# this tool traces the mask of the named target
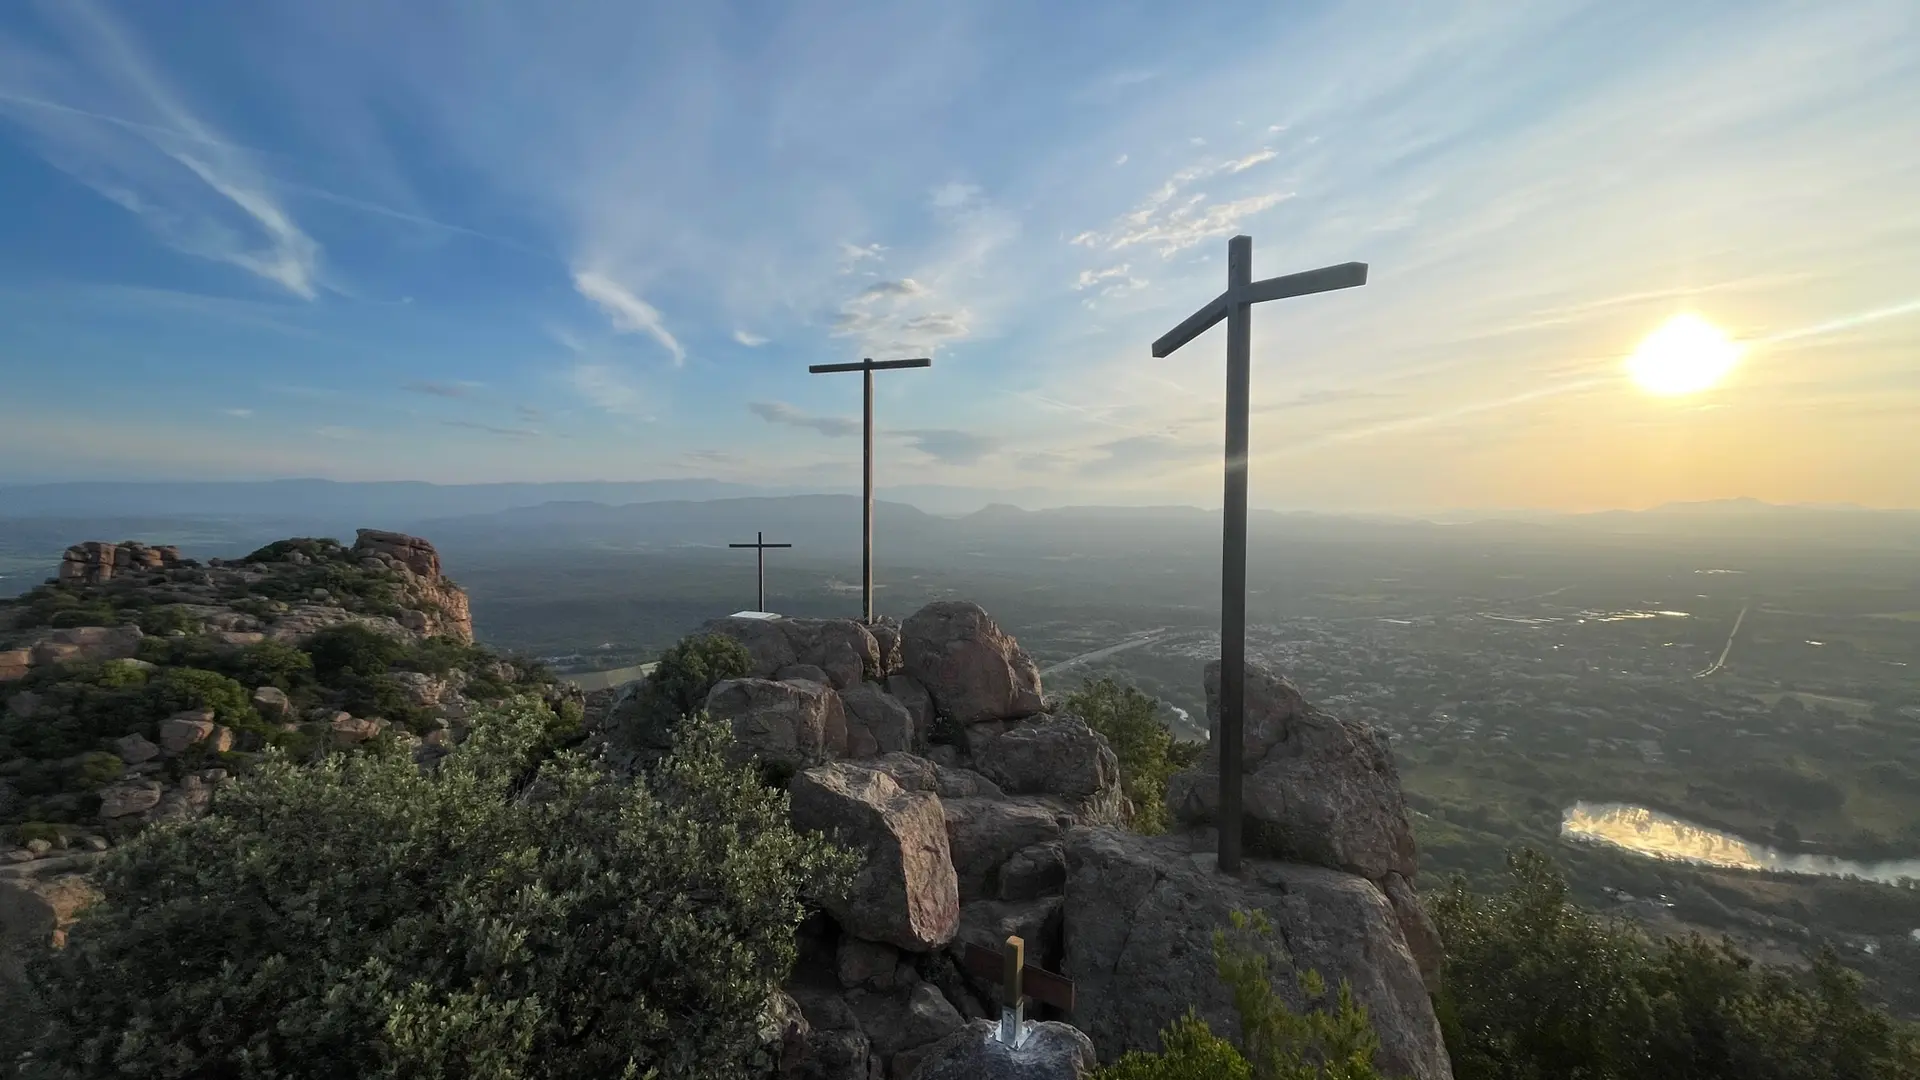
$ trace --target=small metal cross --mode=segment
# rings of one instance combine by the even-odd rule
[[[1023,1016],[1027,997],[1069,1012],[1075,1008],[1075,988],[1071,980],[1025,963],[1023,938],[1011,934],[1005,940],[1005,948],[999,953],[969,943],[963,953],[964,966],[970,974],[982,979],[999,979],[1002,990],[1002,1007],[1000,1024],[995,1036],[996,1040],[1015,1049],[1022,1048],[1031,1032]]]
[[[730,543],[729,548],[757,548],[757,602],[756,611],[766,612],[764,578],[765,550],[771,548],[790,548],[794,545],[787,543],[768,543],[764,541],[764,532],[757,532],[755,543]]]

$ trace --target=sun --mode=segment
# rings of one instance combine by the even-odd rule
[[[1644,339],[1627,360],[1628,373],[1641,388],[1656,395],[1673,396],[1701,392],[1716,384],[1734,367],[1742,349],[1723,332],[1696,314],[1680,314],[1673,317]]]

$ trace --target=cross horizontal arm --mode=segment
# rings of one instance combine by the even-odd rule
[[[1021,969],[1021,978],[1026,996],[1069,1012],[1075,1008],[1075,988],[1071,980],[1030,964],[1024,964]],[[979,979],[999,983],[1002,979],[1004,954],[968,943],[963,953],[963,964],[969,972]]]
[[[1224,318],[1227,313],[1227,294],[1223,293],[1190,316],[1174,329],[1153,343],[1152,354],[1154,358],[1164,358]]]
[[[1245,302],[1256,303],[1366,285],[1369,265],[1359,262],[1350,262],[1252,282],[1242,292]],[[1156,356],[1164,355],[1156,347]]]
[[[809,373],[829,373],[930,367],[932,360],[928,358],[882,361],[865,360],[853,363],[809,365]]]
[[[731,548],[790,548],[794,545],[790,543],[731,543],[727,546]]]

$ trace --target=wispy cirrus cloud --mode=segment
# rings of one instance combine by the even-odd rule
[[[403,389],[416,394],[452,399],[460,399],[472,397],[484,384],[464,380],[451,382],[431,381],[416,381],[405,384]]]
[[[617,333],[643,333],[651,337],[670,353],[675,366],[683,365],[686,358],[685,350],[677,339],[666,327],[659,311],[608,275],[597,271],[575,271],[573,279],[577,292],[601,308]]]
[[[995,437],[955,429],[911,429],[890,434],[905,441],[914,449],[943,464],[958,466],[974,466],[999,448],[1002,441]]]
[[[862,430],[861,421],[849,418],[811,415],[787,403],[776,401],[759,401],[748,404],[748,410],[769,423],[811,430],[830,437],[849,437],[859,435]]]
[[[468,420],[454,419],[447,419],[442,421],[443,426],[474,430],[512,439],[534,439],[542,437],[542,431],[527,427],[509,427]]]
[[[156,68],[116,18],[91,0],[74,0],[44,7],[47,35],[65,47],[58,51],[42,50],[0,31],[0,69],[8,73],[0,112],[30,132],[42,157],[141,220],[167,245],[186,253],[237,266],[309,301],[318,295],[321,247],[290,215],[249,152],[217,131]]]
[[[767,337],[741,329],[736,329],[733,335],[734,340],[741,345],[751,348],[755,348],[767,344],[769,340]]]

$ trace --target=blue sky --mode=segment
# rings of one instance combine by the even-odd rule
[[[1503,505],[1586,508],[1734,496],[1920,506],[1920,112],[1920,6],[1906,0],[1829,3],[840,3],[815,5],[453,2],[157,5],[58,0],[0,8],[0,479],[320,476],[445,481],[691,477],[838,487],[857,481],[857,378],[806,375],[808,363],[931,354],[934,368],[880,377],[881,482],[1046,489],[1059,501],[1218,501],[1224,342],[1218,329],[1162,362],[1147,345],[1222,287],[1227,237],[1253,235],[1256,277],[1358,259],[1374,268],[1366,288],[1262,306],[1255,323],[1253,488],[1256,505],[1392,509]],[[1709,393],[1669,400],[1637,392],[1619,372],[1636,341],[1678,310],[1699,312],[1746,346],[1735,374]]]

